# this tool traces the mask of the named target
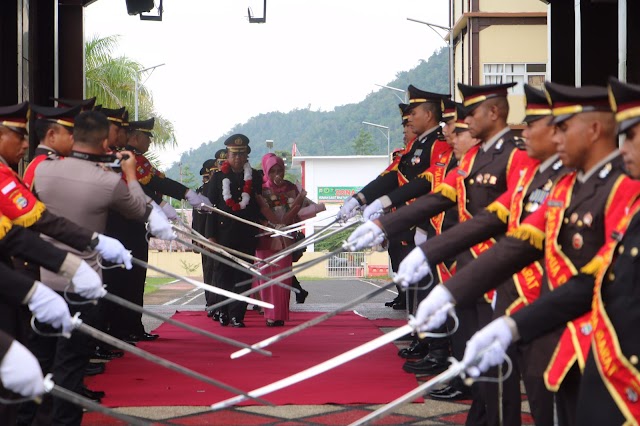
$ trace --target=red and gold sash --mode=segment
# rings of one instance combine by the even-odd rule
[[[434,156],[431,167],[425,172],[426,178],[430,181],[433,189],[444,181],[448,166],[453,157],[453,150],[447,143],[438,141],[436,144],[446,145],[446,149],[442,150],[441,147],[434,148]],[[436,267],[436,272],[438,275],[441,283],[443,283],[453,275],[455,268],[455,263],[450,269],[443,263],[439,263]],[[437,235],[442,234],[442,226],[444,221],[445,213],[441,213],[431,218],[430,222],[434,229]],[[436,151],[438,154],[435,156]]]
[[[512,276],[519,297],[506,310],[506,314],[510,315],[533,301],[539,297],[543,271],[542,265],[536,261]],[[531,166],[524,170],[517,183],[516,188],[512,195],[509,210],[509,220],[507,230],[508,232],[513,231],[520,225],[520,219],[524,209],[524,198],[539,168],[539,164]]]
[[[622,353],[616,332],[607,314],[602,298],[601,289],[607,272],[613,260],[618,241],[611,237],[601,251],[599,262],[603,264],[596,275],[591,315],[591,320],[594,330],[592,345],[595,360],[601,377],[616,404],[629,423],[637,425],[640,418],[640,405],[638,401],[640,394],[640,372]],[[640,210],[640,202],[636,202],[622,219],[616,228],[615,234],[622,236],[626,231],[631,220]]]
[[[403,157],[410,152],[414,144],[417,140],[417,137],[414,137],[411,141],[410,140],[402,151],[392,162],[380,175],[381,176],[385,175],[391,172],[396,172],[398,179],[398,186],[402,186],[408,182],[408,179],[401,173],[399,169],[399,165]]]
[[[25,170],[23,178],[23,182],[28,189],[32,189],[33,182],[35,175],[35,171],[37,167],[40,163],[48,158],[44,153],[33,158]]]
[[[479,144],[471,148],[465,155],[460,162],[459,167],[459,173],[460,175],[456,181],[457,202],[458,208],[459,222],[461,223],[471,219],[472,215],[467,209],[466,203],[467,195],[465,181],[465,179],[470,173],[481,145]],[[475,259],[494,245],[495,239],[492,238],[481,243],[475,245],[469,249],[474,257]],[[486,302],[491,303],[496,290],[491,290],[484,295]]]
[[[557,239],[562,222],[565,208],[569,205],[574,182],[578,176],[575,172],[566,176],[558,182],[549,198],[547,214],[546,250],[545,254],[546,270],[550,287],[557,288],[578,272],[575,267],[558,246]],[[578,361],[579,366],[583,371],[591,343],[593,327],[591,323],[591,314],[587,314],[568,323],[566,328],[562,335],[544,375],[546,386],[551,390],[557,390],[574,362]],[[610,235],[618,224],[623,220],[628,211],[627,207],[630,200],[636,199],[638,183],[633,181],[628,177],[623,175],[618,177],[613,186],[604,209],[605,235]]]
[[[428,179],[431,183],[431,187],[434,188],[441,184],[444,180],[447,170],[447,168],[453,156],[453,150],[450,146],[449,149],[444,151],[439,152],[438,156],[432,160],[432,166],[425,172],[427,181]],[[437,235],[441,233],[444,220],[445,213],[442,212],[431,218],[430,221]]]

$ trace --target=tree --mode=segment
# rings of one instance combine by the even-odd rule
[[[125,106],[130,114],[130,120],[134,120],[133,113],[135,105],[135,81],[136,75],[143,67],[140,63],[125,56],[113,57],[113,51],[117,47],[119,36],[113,35],[101,38],[94,36],[85,43],[86,70],[85,68],[87,97],[97,97],[96,103],[108,108],[118,108]],[[138,92],[139,96],[139,118],[144,119],[154,116],[156,120],[154,130],[153,144],[157,147],[176,146],[173,124],[155,111],[152,94],[144,85],[140,84]]]
[[[364,131],[366,130],[361,129],[359,134],[356,139],[353,140],[352,145],[355,155],[369,155],[373,154],[375,147],[373,142],[371,133]]]

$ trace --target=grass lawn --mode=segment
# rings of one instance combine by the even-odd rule
[[[149,294],[154,292],[162,286],[176,281],[176,279],[169,277],[147,277],[145,283],[144,294]]]

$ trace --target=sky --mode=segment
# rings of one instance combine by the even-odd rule
[[[387,84],[399,72],[413,68],[446,43],[426,25],[408,21],[407,17],[448,27],[448,0],[267,0],[267,18],[264,24],[248,23],[247,8],[251,7],[256,18],[263,16],[263,0],[164,0],[163,22],[145,21],[127,14],[125,0],[98,0],[85,9],[85,37],[121,35],[116,55],[125,55],[147,67],[164,64],[140,79],[152,92],[156,110],[174,124],[178,147],[157,152],[165,168],[179,160],[180,154],[211,140],[216,140],[237,124],[244,123],[254,116],[275,111],[286,112],[297,109],[330,111],[340,105],[360,102],[370,93],[382,89],[375,84]]]

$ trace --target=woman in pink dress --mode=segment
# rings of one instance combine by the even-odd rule
[[[288,225],[313,216],[318,212],[324,210],[324,204],[316,204],[306,198],[306,192],[291,182],[284,179],[285,169],[283,160],[272,152],[262,157],[262,166],[264,174],[262,196],[258,196],[258,202],[261,207],[261,211],[268,221],[270,226]],[[260,291],[261,300],[274,304],[274,309],[267,309],[264,313],[267,326],[282,326],[289,318],[289,312],[290,290],[277,285],[272,285]],[[268,257],[292,244],[294,240],[283,237],[264,236],[259,239],[256,257],[263,259]],[[289,268],[292,263],[291,254],[277,262],[277,266],[269,266],[261,270],[262,274],[269,275],[275,271]],[[282,281],[290,287],[292,278],[288,278]],[[262,284],[264,280],[257,283]]]

